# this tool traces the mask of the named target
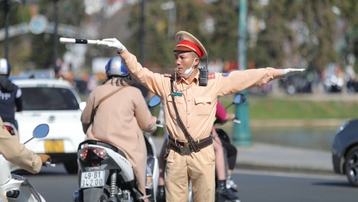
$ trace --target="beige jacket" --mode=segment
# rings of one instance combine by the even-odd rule
[[[30,150],[27,149],[24,145],[20,143],[18,138],[10,135],[3,125],[3,122],[0,116],[0,154],[2,154],[6,160],[10,161],[10,162],[19,166],[29,172],[33,173],[33,174],[37,173],[41,170],[42,164],[41,158],[36,154]],[[4,195],[0,191],[0,197],[2,197],[4,201],[8,201],[7,200]]]
[[[87,139],[92,139],[104,141],[115,145],[123,151],[133,166],[134,171],[137,178],[140,179],[138,186],[141,191],[145,191],[145,185],[144,185],[146,166],[146,160],[147,152],[142,129],[149,132],[153,132],[156,128],[156,117],[153,117],[150,112],[142,94],[139,89],[128,85],[127,87],[112,85],[111,80],[106,83],[94,89],[89,96],[87,102],[86,106],[82,114],[81,119],[83,126],[83,130],[87,135]],[[94,108],[98,105],[99,100],[117,88],[123,88],[105,100],[100,104],[94,117],[93,125],[91,125],[91,117],[94,112]]]

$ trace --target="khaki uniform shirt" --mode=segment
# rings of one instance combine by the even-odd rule
[[[195,141],[208,137],[211,132],[215,115],[218,97],[239,92],[248,88],[264,84],[274,79],[282,77],[282,69],[276,69],[268,67],[268,68],[255,69],[243,71],[233,71],[229,73],[210,73],[208,77],[208,82],[207,87],[199,86],[199,72],[192,83],[187,83],[185,79],[179,79],[174,82],[174,91],[178,92],[174,98],[180,116],[188,131]],[[187,141],[184,134],[178,125],[172,103],[170,77],[158,73],[154,73],[148,69],[143,67],[137,61],[136,57],[125,49],[120,55],[124,61],[128,69],[134,77],[148,89],[157,95],[162,98],[164,112],[166,119],[166,128],[170,136],[180,141]]]
[[[24,145],[20,143],[18,137],[14,136],[11,136],[5,128],[4,128],[2,120],[0,116],[0,154],[2,154],[6,160],[7,160],[12,163],[17,165],[29,172],[34,174],[39,172],[41,169],[42,165],[42,161],[40,157],[36,154],[30,150],[27,149]],[[4,195],[0,191],[0,197],[2,197],[4,201],[8,201],[7,200]]]

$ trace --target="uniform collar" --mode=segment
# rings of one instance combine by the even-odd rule
[[[182,77],[178,77],[177,82],[180,83],[185,83],[189,85],[190,84],[194,82],[194,83],[198,84],[199,78],[199,73],[200,73],[198,69],[199,68],[195,68],[191,75],[186,79]]]

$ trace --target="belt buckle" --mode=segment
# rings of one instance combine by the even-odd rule
[[[179,147],[180,153],[183,155],[189,155],[191,153],[190,149],[191,148],[187,146],[185,147]]]

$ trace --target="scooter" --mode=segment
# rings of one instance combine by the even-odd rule
[[[131,164],[127,159],[123,151],[122,151],[115,146],[103,141],[87,140],[79,144],[78,149],[78,163],[80,170],[80,189],[74,192],[73,196],[74,202],[86,202],[97,201],[106,202],[123,202],[142,201],[144,200],[143,195],[138,189],[136,182],[136,178]],[[159,169],[154,142],[149,135],[144,134],[147,148],[146,189],[146,194],[149,200],[153,202],[156,202],[155,195],[156,197],[157,186],[159,174]],[[154,107],[160,103],[160,99],[156,97],[149,101],[149,107]]]
[[[6,194],[8,201],[19,202],[45,202],[45,200],[36,190],[25,176],[21,176],[13,173],[14,171],[23,170],[22,168],[8,161],[0,154],[0,165],[1,169],[0,176],[0,191]],[[33,137],[24,143],[25,144],[30,141],[34,138],[42,138],[47,136],[49,131],[49,126],[46,124],[40,124],[34,129],[33,133]],[[12,129],[15,135],[18,135],[17,131],[15,127],[11,128],[9,124],[5,124],[6,129]],[[54,167],[56,165],[49,162],[46,162],[44,166],[50,166]]]

